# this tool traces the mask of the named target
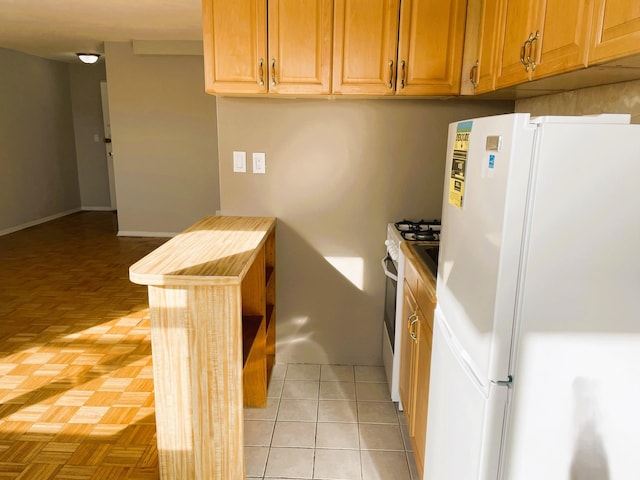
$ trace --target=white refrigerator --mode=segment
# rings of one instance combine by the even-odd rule
[[[622,480],[640,479],[640,125],[630,125],[628,115],[606,115],[582,117],[532,117],[528,114],[509,114],[454,123],[449,128],[437,285],[424,480]]]

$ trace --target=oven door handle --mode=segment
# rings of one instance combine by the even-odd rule
[[[391,258],[388,254],[381,260],[381,264],[383,269],[386,276],[397,282],[398,280],[398,276],[389,271],[386,265],[387,260]]]

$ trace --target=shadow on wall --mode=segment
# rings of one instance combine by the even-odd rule
[[[575,402],[575,415],[576,443],[570,471],[570,480],[610,480],[610,475],[607,455],[598,426],[598,411],[596,385],[588,379],[579,377],[574,380],[573,386]]]
[[[362,258],[346,257],[341,261],[320,252],[289,225],[281,220],[278,224],[277,239],[278,256],[277,343],[277,361],[287,363],[320,363],[363,364],[363,359],[375,357],[380,348],[382,325],[382,311],[377,317],[371,308],[371,301],[361,287],[355,276],[366,277],[367,262]],[[304,262],[285,262],[285,258],[295,259],[304,258]]]

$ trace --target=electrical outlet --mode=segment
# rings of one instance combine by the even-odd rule
[[[261,152],[253,153],[253,173],[257,173],[264,174],[266,173],[266,157],[265,153]]]
[[[233,171],[239,173],[246,173],[246,152],[242,151],[233,151]]]

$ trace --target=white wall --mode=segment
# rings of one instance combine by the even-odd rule
[[[88,65],[77,62],[69,65],[71,90],[71,101],[73,117],[76,157],[80,191],[81,205],[83,209],[108,209],[111,203],[110,199],[106,153],[105,149],[101,99],[100,82],[106,79],[105,61],[101,60],[96,64]],[[98,135],[98,142],[94,140],[94,135]]]
[[[275,216],[279,218],[277,229],[277,356],[278,362],[302,362],[356,364],[381,364],[384,281],[380,261],[384,254],[387,223],[402,220],[440,217],[443,190],[447,129],[450,122],[466,118],[514,111],[512,102],[418,100],[314,100],[217,98],[222,213],[229,214]],[[267,175],[232,173],[232,154],[234,150],[266,153]]]
[[[105,49],[115,171],[119,230],[120,234],[151,234],[179,232],[204,216],[215,214],[219,207],[219,189],[217,155],[216,110],[215,98],[204,93],[203,60],[201,56],[156,56],[134,55],[130,43],[106,42]]]
[[[67,64],[0,48],[0,235],[35,223],[76,210],[81,206],[76,162],[70,94],[69,68]]]

